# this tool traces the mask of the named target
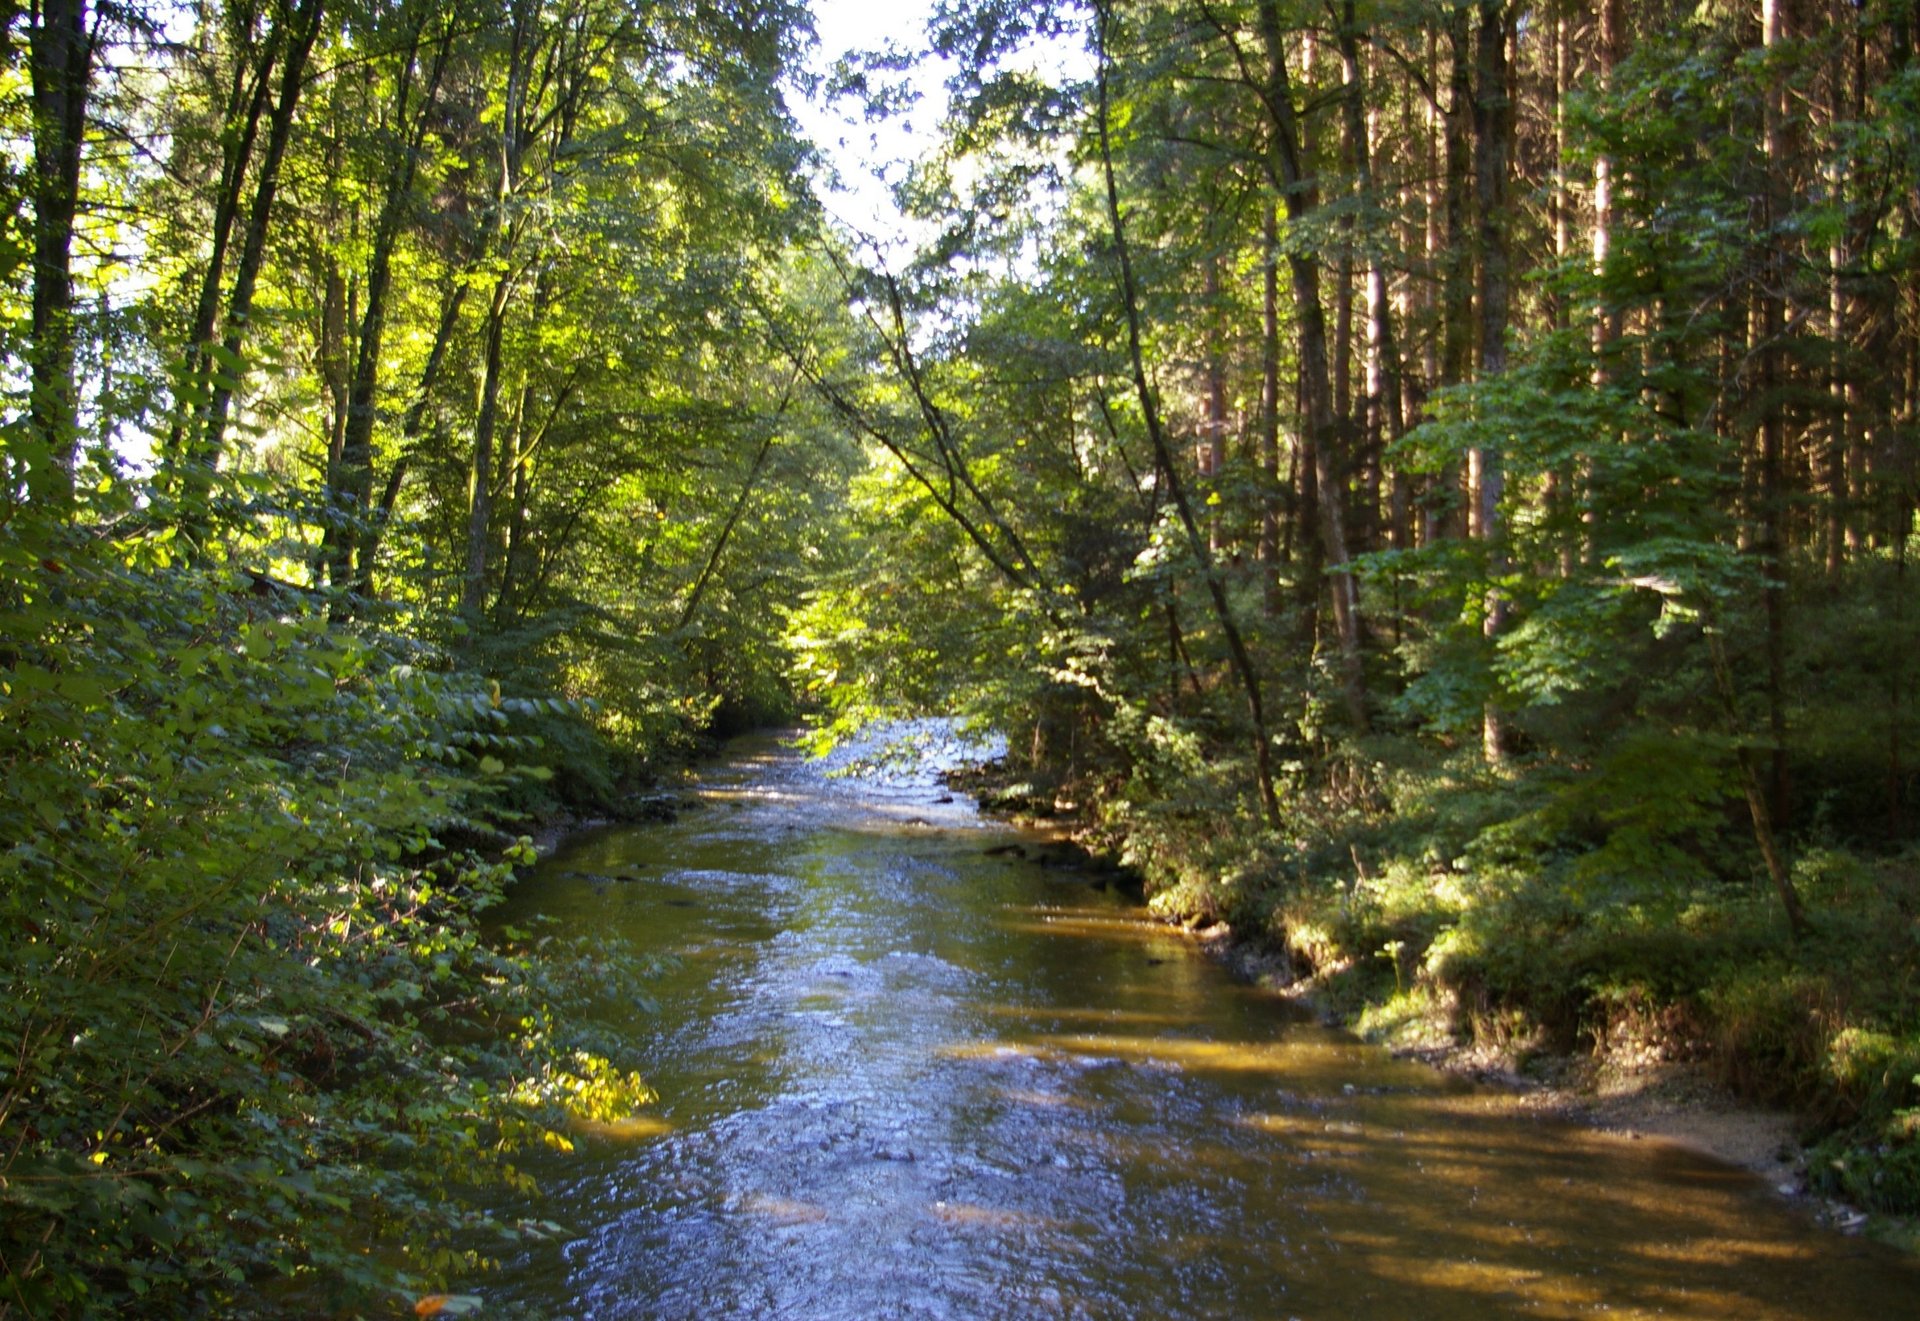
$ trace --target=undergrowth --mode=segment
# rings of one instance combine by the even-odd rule
[[[1146,877],[1153,907],[1166,918],[1198,925],[1227,920],[1238,934],[1280,948],[1329,1010],[1373,1037],[1416,1046],[1436,1036],[1500,1048],[1520,1063],[1531,1052],[1627,1051],[1639,1059],[1695,1060],[1743,1096],[1793,1108],[1806,1122],[1813,1186],[1877,1211],[1920,1214],[1920,851],[1872,853],[1801,843],[1791,867],[1811,928],[1794,941],[1730,799],[1726,760],[1715,742],[1686,733],[1634,735],[1584,767],[1542,762],[1490,775],[1470,753],[1441,758],[1419,740],[1378,738],[1342,751],[1339,775],[1297,786],[1285,829],[1275,832],[1247,811],[1223,818],[1217,764],[1171,794],[1167,778],[1113,787],[1096,826]],[[1170,770],[1191,771],[1199,762],[1171,756]]]
[[[553,752],[536,733],[576,719],[562,703],[518,697],[415,640],[329,619],[324,600],[258,589],[216,563],[181,562],[166,538],[103,539],[21,517],[0,535],[0,1043],[0,1316],[387,1314],[422,1290],[469,1282],[498,1251],[547,1231],[486,1215],[490,1190],[528,1188],[515,1152],[563,1138],[565,1116],[584,1107],[622,1109],[644,1095],[630,1062],[581,1032],[578,1010],[597,983],[639,975],[637,960],[600,943],[483,936],[481,918],[530,849],[494,827],[501,800],[544,789]]]

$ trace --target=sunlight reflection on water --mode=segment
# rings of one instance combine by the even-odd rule
[[[893,765],[833,778],[774,739],[747,741],[703,778],[704,807],[669,825],[604,831],[576,840],[520,887],[511,919],[546,913],[567,929],[617,929],[646,949],[683,952],[677,967],[643,989],[659,1010],[643,1015],[611,987],[607,1015],[659,1092],[655,1133],[608,1134],[533,1163],[552,1199],[538,1210],[578,1231],[573,1242],[514,1261],[497,1295],[563,1316],[624,1318],[1553,1317],[1848,1318],[1909,1313],[1920,1274],[1875,1246],[1820,1233],[1794,1218],[1747,1175],[1674,1148],[1516,1118],[1500,1099],[1350,1041],[1229,977],[1192,947],[1083,875],[987,851],[1013,837],[931,776]]]

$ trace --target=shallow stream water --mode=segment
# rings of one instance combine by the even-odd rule
[[[1875,1245],[1815,1230],[1751,1176],[1678,1148],[1513,1117],[1496,1099],[1316,1025],[1271,995],[1235,982],[1211,960],[1087,874],[1037,863],[1035,841],[982,818],[925,774],[833,780],[773,738],[742,740],[702,778],[698,807],[671,824],[608,829],[576,839],[520,885],[509,920],[549,915],[565,930],[613,930],[674,963],[631,995],[630,1037],[661,1100],[647,1115],[537,1163],[549,1215],[578,1236],[512,1263],[495,1296],[581,1318],[1409,1318],[1560,1317],[1867,1318],[1920,1316],[1920,1271]]]

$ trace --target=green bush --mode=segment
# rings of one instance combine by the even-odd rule
[[[1842,1198],[1867,1210],[1906,1215],[1920,1214],[1920,1133],[1920,1111],[1909,1111],[1899,1134],[1883,1136],[1863,1135],[1856,1131],[1835,1135],[1815,1145],[1808,1153],[1809,1180],[1816,1191]]]
[[[0,1250],[9,1304],[35,1316],[283,1313],[298,1306],[357,1307],[479,1270],[485,1243],[516,1233],[475,1211],[477,1188],[524,1185],[511,1152],[546,1136],[575,1076],[612,1066],[578,1058],[561,1016],[561,966],[495,948],[476,927],[521,853],[488,859],[442,845],[438,836],[470,826],[509,774],[497,740],[511,736],[497,689],[399,641],[329,623],[322,602],[259,590],[255,579],[179,559],[166,533],[108,540],[16,511],[0,534],[0,1102]]]

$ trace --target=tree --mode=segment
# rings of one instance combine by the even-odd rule
[[[33,114],[30,405],[32,447],[24,456],[29,489],[38,497],[56,500],[69,498],[78,432],[72,249],[95,54],[100,38],[100,15],[90,12],[85,0],[50,0],[35,7],[28,16],[28,60]]]

